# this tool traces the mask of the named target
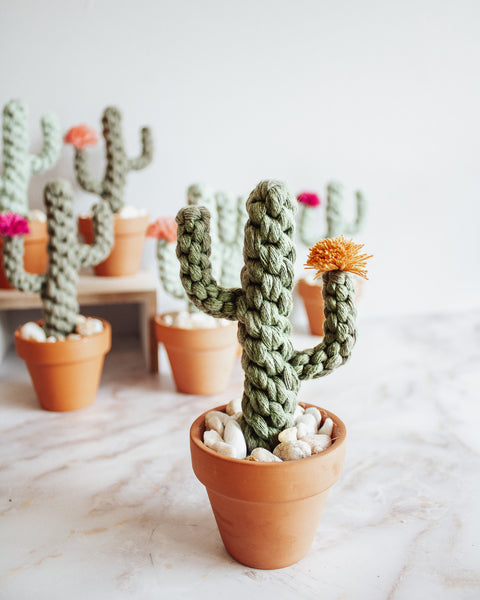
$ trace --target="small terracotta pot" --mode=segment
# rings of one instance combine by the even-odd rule
[[[136,274],[140,267],[149,219],[148,215],[145,216],[122,218],[114,216],[114,244],[110,254],[105,260],[94,267],[95,274],[101,276],[126,276]],[[87,244],[93,243],[93,220],[89,217],[79,217],[78,222],[79,231]]]
[[[42,274],[46,271],[48,264],[48,257],[47,248],[48,242],[47,223],[39,221],[30,221],[28,225],[30,233],[24,235],[24,269],[29,273]],[[3,240],[0,236],[0,289],[12,289],[4,271],[2,255],[3,249]]]
[[[190,431],[190,446],[193,469],[197,478],[205,485],[220,534],[226,549],[234,559],[250,567],[262,569],[274,569],[286,567],[297,562],[306,555],[312,543],[330,488],[339,478],[343,469],[346,447],[346,428],[342,421],[333,414],[323,409],[318,409],[334,421],[333,436],[336,440],[328,449],[317,455],[298,460],[279,463],[263,463],[227,458],[206,447],[203,443],[205,413],[195,420]],[[224,411],[225,405],[214,409]],[[313,405],[301,404],[307,407]]]
[[[298,294],[302,297],[307,315],[311,334],[320,336],[324,336],[324,305],[322,293],[322,280],[311,283],[304,279],[299,279],[297,284]],[[356,295],[357,302],[361,294],[363,280],[355,279]]]
[[[209,395],[222,392],[227,388],[232,374],[238,347],[237,336],[237,323],[233,322],[226,325],[213,328],[199,328],[187,329],[169,326],[163,320],[164,315],[157,315],[154,320],[157,341],[164,344],[170,363],[175,384],[179,392],[197,395]]]
[[[105,356],[111,348],[111,328],[109,322],[103,321],[104,327],[103,331],[93,335],[75,339],[49,343],[23,339],[19,334],[19,328],[15,332],[15,345],[18,356],[25,361],[40,404],[43,409],[51,411],[72,411],[87,407],[92,404],[96,396],[101,376]]]

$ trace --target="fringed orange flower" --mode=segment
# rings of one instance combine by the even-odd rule
[[[160,217],[154,222],[150,224],[147,230],[147,237],[151,237],[159,239],[164,239],[169,242],[175,242],[177,239],[177,224],[174,218],[169,216],[165,217]]]
[[[98,141],[98,136],[95,130],[87,125],[83,124],[71,128],[64,136],[64,143],[73,145],[78,150],[82,150],[86,147],[95,145]]]
[[[347,271],[367,279],[366,261],[374,255],[359,254],[364,245],[354,243],[353,240],[346,240],[342,235],[336,238],[320,240],[310,249],[308,259],[304,267],[316,269],[317,272],[315,278],[320,277],[322,273],[329,271],[338,270]]]

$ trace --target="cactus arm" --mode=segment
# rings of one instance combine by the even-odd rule
[[[103,182],[99,181],[98,182],[94,181],[90,174],[88,164],[88,153],[84,150],[75,149],[74,168],[78,184],[83,188],[86,192],[102,196],[103,192]]]
[[[313,220],[314,208],[303,203],[299,203],[298,212],[299,212],[298,223],[298,228],[299,238],[303,245],[310,247],[321,237],[317,232],[313,232]]]
[[[246,222],[245,199],[242,197],[234,198],[222,192],[219,192],[215,195],[218,218],[218,229],[219,245],[222,250],[221,263],[221,271],[220,280],[223,286],[228,287],[233,287],[239,283],[239,274],[241,267],[240,260],[242,256],[242,250],[243,238],[242,231]]]
[[[78,244],[78,255],[80,264],[84,266],[89,266],[98,264],[108,256],[112,248],[114,239],[113,230],[113,215],[107,202],[99,202],[93,206],[93,217],[94,239],[92,245],[84,244]]]
[[[48,170],[53,167],[59,158],[62,146],[62,141],[59,121],[55,114],[50,113],[43,116],[41,120],[41,125],[43,136],[43,147],[40,153],[36,155],[32,155],[30,160],[32,174],[37,174]]]
[[[343,202],[341,185],[335,182],[330,182],[327,187],[326,215],[327,227],[327,231],[326,238],[334,238],[340,235],[344,232],[345,223],[342,214],[342,204]]]
[[[355,194],[356,200],[356,217],[354,221],[347,230],[350,235],[354,235],[358,233],[363,227],[366,219],[366,201],[365,197],[362,192],[358,190]]]
[[[210,316],[232,320],[238,320],[238,314],[242,312],[240,308],[240,303],[243,298],[243,291],[239,288],[226,289],[218,285],[212,274],[212,265],[210,261],[211,242],[210,231],[210,213],[204,206],[189,206],[179,211],[176,218],[178,224],[176,253],[180,263],[180,275],[183,286],[190,301],[198,308]]]
[[[24,254],[24,240],[23,236],[5,236],[3,239],[3,264],[5,273],[11,285],[20,291],[25,292],[36,293],[40,292],[45,281],[45,276],[26,272],[24,268],[23,258]]]
[[[324,328],[325,333],[323,341],[313,348],[301,351],[296,351],[290,362],[296,371],[300,380],[307,380],[324,376],[329,374],[348,360],[356,341],[357,333],[356,325],[355,288],[353,276],[349,273],[337,270],[324,273],[322,291],[324,302],[325,319]]]
[[[163,286],[166,292],[175,298],[185,300],[187,296],[179,277],[179,264],[176,256],[175,247],[175,243],[167,241],[166,239],[158,239],[157,244],[157,253],[159,276]]]
[[[141,137],[142,151],[139,157],[133,159],[129,159],[128,164],[128,170],[140,170],[144,168],[150,164],[153,160],[154,146],[152,133],[150,128],[144,126],[141,130]]]

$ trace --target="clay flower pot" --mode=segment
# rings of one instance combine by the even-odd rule
[[[24,235],[24,267],[26,272],[37,274],[41,274],[45,272],[47,268],[48,262],[47,246],[48,242],[47,223],[40,221],[28,221],[29,233]],[[12,289],[5,274],[3,267],[2,253],[3,249],[3,241],[0,236],[0,289]]]
[[[223,326],[212,328],[198,328],[186,329],[168,325],[163,321],[163,315],[157,315],[154,319],[155,330],[157,341],[164,344],[172,370],[172,374],[178,391],[186,394],[203,395],[209,395],[219,393],[226,389],[230,380],[237,353],[237,323],[233,322]]]
[[[310,282],[303,278],[298,280],[297,286],[298,292],[302,299],[304,304],[308,319],[311,335],[324,336],[324,305],[322,293],[322,281],[318,280],[314,282]],[[355,281],[356,289],[356,300],[357,302],[361,294],[363,282],[358,277]]]
[[[226,549],[234,559],[250,567],[264,569],[277,569],[296,563],[306,555],[312,543],[330,488],[339,478],[343,468],[346,446],[346,428],[342,421],[332,413],[318,409],[334,421],[333,435],[334,443],[324,452],[307,458],[280,463],[253,462],[225,457],[206,447],[203,443],[205,413],[195,420],[190,431],[190,446],[193,469],[197,478],[205,485],[220,534]],[[214,409],[223,411],[225,406]],[[307,407],[313,405],[301,404]]]
[[[105,260],[94,267],[95,274],[101,276],[124,276],[133,275],[139,271],[149,219],[148,215],[124,218],[114,217],[114,244],[110,254]],[[93,225],[91,217],[79,217],[78,222],[79,231],[87,244],[92,243],[93,237]]]
[[[72,411],[87,407],[92,404],[96,396],[101,376],[105,356],[111,346],[111,328],[109,322],[103,321],[104,327],[103,331],[90,336],[85,336],[79,339],[71,339],[49,343],[23,339],[19,334],[19,329],[15,333],[15,345],[18,356],[25,361],[40,404],[43,409],[51,411]]]

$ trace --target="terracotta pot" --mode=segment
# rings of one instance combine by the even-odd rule
[[[105,260],[94,267],[95,274],[101,276],[125,276],[132,275],[138,272],[141,262],[146,234],[150,218],[146,215],[144,216],[124,218],[114,217],[114,244],[110,254]],[[78,222],[79,231],[87,244],[91,244],[93,240],[93,223],[91,218],[87,217],[79,217]]]
[[[205,485],[220,534],[226,549],[234,559],[250,567],[262,569],[277,569],[296,563],[306,555],[312,543],[330,488],[339,478],[343,468],[346,446],[346,427],[340,419],[326,410],[318,409],[334,421],[333,435],[335,440],[331,447],[320,454],[299,460],[280,463],[259,463],[225,457],[207,448],[203,443],[205,413],[195,420],[190,431],[190,446],[193,469],[197,478]],[[214,409],[223,411],[225,406]]]
[[[307,315],[311,334],[320,336],[324,336],[324,306],[322,292],[322,283],[321,279],[311,283],[304,279],[299,279],[297,284],[298,294],[302,297]],[[363,280],[355,279],[356,293],[356,300],[357,302],[361,294]]]
[[[201,328],[187,329],[169,326],[163,320],[164,315],[157,315],[154,320],[157,341],[164,344],[170,363],[174,380],[178,391],[186,394],[205,395],[220,393],[226,389],[230,380],[237,353],[237,323],[233,322],[226,325],[213,328]]]
[[[48,259],[47,248],[48,242],[47,223],[39,221],[32,221],[27,224],[31,233],[24,235],[24,269],[29,273],[42,274],[46,271],[48,264]],[[3,268],[2,251],[3,253],[3,240],[0,236],[0,289],[13,289],[8,281]]]
[[[104,331],[90,336],[51,343],[26,340],[19,335],[19,328],[15,332],[15,345],[18,356],[25,361],[41,407],[50,411],[72,411],[87,407],[92,404],[96,396],[101,376],[105,354],[111,349],[111,328],[109,322],[103,321]]]

